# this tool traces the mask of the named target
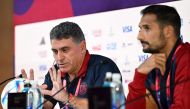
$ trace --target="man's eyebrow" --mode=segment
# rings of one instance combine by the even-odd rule
[[[54,51],[55,50],[59,50],[68,49],[70,47],[65,46],[67,47],[62,47],[57,49],[53,48],[50,50]]]
[[[147,24],[142,24],[144,25],[139,25],[139,28],[146,28],[151,26]]]
[[[52,51],[55,51],[57,49],[51,48]]]

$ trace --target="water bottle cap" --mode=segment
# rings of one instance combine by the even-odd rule
[[[112,81],[121,82],[121,75],[118,73],[113,73],[112,76]]]
[[[112,73],[111,72],[107,72],[105,77],[108,78],[112,78]]]

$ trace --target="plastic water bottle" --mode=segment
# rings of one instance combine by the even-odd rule
[[[42,109],[43,98],[39,87],[38,88],[38,84],[32,80],[26,80],[25,83],[23,92],[26,92],[27,94],[27,108],[25,109]]]
[[[122,84],[121,79],[121,75],[119,73],[115,73],[107,72],[105,76],[105,78],[104,82],[103,87],[109,87],[111,91],[111,95],[112,109],[125,109],[125,97]]]
[[[31,105],[33,101],[33,98],[31,98],[32,96],[28,93],[30,89],[32,86],[30,82],[30,80],[26,79],[25,78],[24,84],[24,88],[22,92],[27,93],[27,105],[26,109],[32,109],[32,105]]]
[[[122,84],[121,79],[121,75],[119,73],[115,73],[113,74],[112,75],[112,85],[111,83],[112,91],[112,109],[125,109],[125,104],[124,106],[125,102],[125,97]]]
[[[30,104],[28,105],[32,107],[32,109],[42,109],[43,105],[42,106],[43,100],[43,98],[39,87],[37,83],[37,82],[32,81],[32,86],[28,91],[28,97],[30,100],[29,101],[31,100],[32,102],[33,103],[29,102]]]

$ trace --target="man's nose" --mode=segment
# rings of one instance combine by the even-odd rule
[[[58,51],[57,58],[59,60],[65,59],[63,58],[65,57],[63,52],[62,51]]]
[[[143,36],[141,29],[138,33],[137,38],[139,40],[140,40],[144,37]]]

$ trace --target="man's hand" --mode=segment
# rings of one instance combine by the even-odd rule
[[[31,80],[34,80],[34,70],[32,69],[30,69],[30,77],[28,78],[25,70],[23,69],[22,68],[21,73],[23,78]]]
[[[56,70],[54,66],[49,70],[49,71],[51,79],[52,80],[53,86],[52,90],[46,90],[47,86],[46,84],[45,86],[45,84],[41,86],[42,89],[41,90],[43,95],[46,95],[53,96],[53,98],[59,101],[62,101],[64,103],[68,101],[68,95],[64,89],[63,89],[64,87],[62,86],[61,73],[59,69],[57,73]],[[61,92],[58,92],[59,91]]]
[[[164,75],[165,70],[166,68],[165,69],[166,65],[166,55],[164,54],[159,53],[161,54],[153,54],[146,60],[137,68],[138,72],[142,73],[143,74],[147,74],[152,70],[155,68],[161,69],[160,70],[162,75]]]

